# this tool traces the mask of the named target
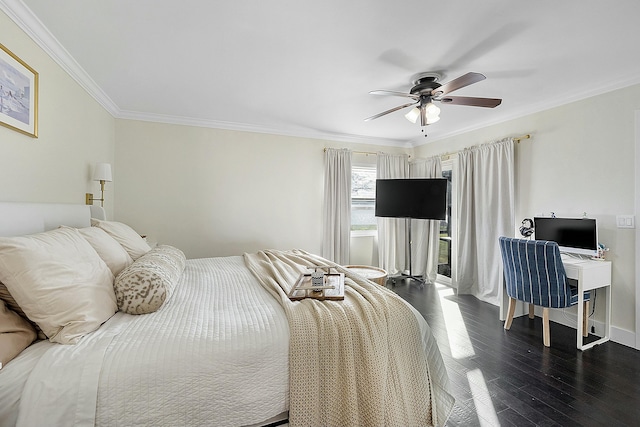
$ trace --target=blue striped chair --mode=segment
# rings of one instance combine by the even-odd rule
[[[557,243],[551,241],[516,239],[517,238],[500,237],[499,242],[502,258],[507,293],[510,299],[508,313],[504,328],[509,331],[513,318],[516,304],[518,300],[529,304],[529,318],[534,318],[534,306],[543,306],[543,341],[545,346],[549,347],[550,343],[549,322],[549,308],[562,308],[577,304],[578,295],[577,287],[569,284]],[[584,336],[588,335],[589,292],[585,292],[583,327]]]

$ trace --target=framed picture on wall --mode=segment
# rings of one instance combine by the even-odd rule
[[[9,50],[4,45],[0,44],[0,125],[7,127],[37,139],[38,133],[38,73]]]

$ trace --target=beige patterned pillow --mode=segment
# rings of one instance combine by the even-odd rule
[[[114,287],[118,309],[126,313],[133,314],[146,314],[156,311],[166,301],[170,298],[181,276],[185,266],[185,255],[180,249],[167,245],[158,245],[139,258],[121,272],[115,279]]]

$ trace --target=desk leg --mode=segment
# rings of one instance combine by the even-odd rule
[[[581,285],[582,280],[578,280],[578,299],[577,304],[578,308],[577,317],[577,349],[583,350],[583,332],[584,300],[584,292]]]
[[[610,339],[611,312],[611,286],[606,286],[605,289],[606,302],[605,307],[606,312],[605,317],[605,329],[604,340],[607,341]]]
[[[582,350],[586,350],[610,340],[610,329],[611,307],[611,285],[606,285],[608,286],[604,286],[606,299],[605,304],[605,329],[604,336],[597,340],[587,344],[583,344],[583,340],[579,333],[578,335],[578,349]],[[582,323],[580,319],[578,321],[578,326]],[[579,307],[579,316],[581,311]]]

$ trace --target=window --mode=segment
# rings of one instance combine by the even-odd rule
[[[352,166],[352,173],[351,196],[352,197],[351,208],[351,231],[365,231],[377,229],[377,223],[375,215],[375,202],[376,166]]]

